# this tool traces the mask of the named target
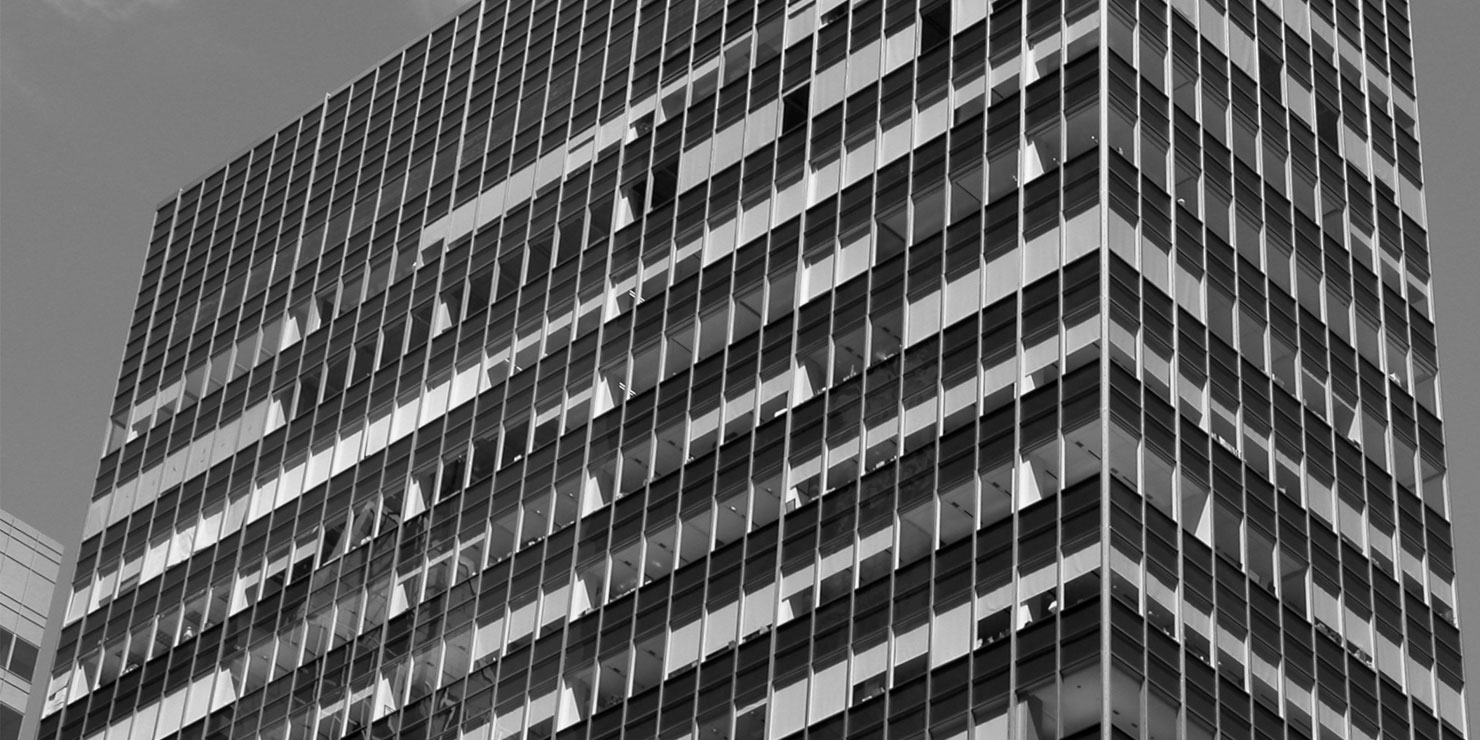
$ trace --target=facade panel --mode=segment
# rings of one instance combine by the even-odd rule
[[[53,594],[63,553],[59,545],[29,525],[0,509],[0,738],[7,740],[33,736],[36,731],[41,704],[39,693],[44,689],[49,670],[48,656],[43,650]]]
[[[1462,680],[1407,3],[1334,0],[728,0],[489,0],[464,12],[158,208],[40,737],[886,738],[1465,737]]]

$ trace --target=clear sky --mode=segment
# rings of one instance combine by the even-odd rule
[[[0,505],[71,548],[77,545],[155,206],[315,104],[319,99],[451,16],[462,3],[451,0],[6,0],[0,11]],[[1474,137],[1480,109],[1480,4],[1473,0],[1412,0],[1440,348],[1441,371],[1464,620],[1471,628],[1465,645],[1471,679],[1480,677],[1480,497],[1475,496],[1480,465],[1480,255],[1480,146]],[[1471,715],[1480,714],[1480,687],[1470,693]]]

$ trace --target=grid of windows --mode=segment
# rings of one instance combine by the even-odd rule
[[[1407,5],[1398,0],[651,0],[490,0],[474,6],[158,209],[42,728],[42,738],[289,737],[1125,737],[1462,737],[1465,726]]]

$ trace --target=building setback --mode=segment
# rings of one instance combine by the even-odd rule
[[[689,738],[1464,738],[1465,716],[1408,2],[1385,0],[485,0],[158,207],[40,737],[50,738]]]
[[[63,551],[57,543],[7,512],[0,510],[0,740],[35,736],[41,702],[39,692],[45,688],[49,664],[43,646]]]

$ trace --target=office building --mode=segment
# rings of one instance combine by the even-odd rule
[[[32,527],[0,509],[0,740],[34,736],[41,704],[39,693],[45,689],[49,672],[43,651],[43,644],[51,610],[51,603],[63,553],[59,545]]]
[[[156,213],[41,738],[1032,738],[1461,738],[1465,723],[1408,4],[1400,0],[650,0],[490,0],[461,14],[162,204]]]

